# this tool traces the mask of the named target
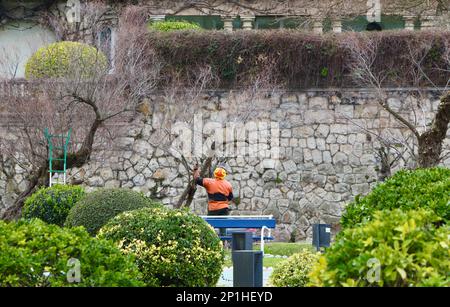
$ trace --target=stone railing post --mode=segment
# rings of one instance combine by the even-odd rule
[[[342,21],[341,19],[337,19],[332,21],[332,31],[335,33],[341,33],[342,31]]]
[[[431,30],[435,29],[437,25],[436,24],[436,16],[424,16],[422,17],[421,18],[421,29],[424,30]]]
[[[403,17],[405,21],[405,30],[412,30],[410,31],[414,30],[414,26],[415,18],[417,17],[413,16],[405,16]]]
[[[255,21],[255,16],[243,16],[245,17],[241,17],[242,25],[242,29],[245,30],[249,30],[253,29],[254,19]]]
[[[223,19],[224,25],[224,30],[229,32],[233,31],[233,17],[229,16],[221,16],[222,21]]]
[[[317,34],[322,34],[323,32],[323,20],[321,19],[314,19],[312,25],[313,32]]]

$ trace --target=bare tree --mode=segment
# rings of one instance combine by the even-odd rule
[[[220,95],[213,89],[219,80],[213,74],[210,67],[199,67],[198,72],[194,74],[197,78],[184,83],[174,82],[159,95],[163,102],[159,105],[155,105],[156,109],[153,114],[159,124],[149,141],[154,146],[164,151],[167,156],[171,157],[183,167],[187,181],[186,187],[176,202],[175,207],[189,207],[193,201],[196,190],[196,184],[192,175],[195,168],[199,168],[201,177],[210,177],[213,165],[226,165],[231,153],[233,159],[238,154],[237,150],[235,134],[240,132],[224,129],[226,123],[242,126],[246,123],[255,119],[265,106],[258,105],[259,100],[275,91],[273,72],[275,62],[265,58],[262,64],[263,67],[260,72],[253,77],[250,84],[234,92],[229,93],[226,102],[221,101]],[[202,115],[205,110],[209,115],[214,114],[219,118],[212,119],[208,122],[203,123]],[[199,122],[206,128],[198,127]],[[233,135],[226,134],[232,131]],[[210,123],[211,127],[207,128]]]
[[[414,137],[412,143],[407,135],[396,136],[402,139],[398,141],[408,148],[409,153],[416,161],[418,167],[432,167],[438,165],[443,157],[443,144],[446,137],[448,125],[450,121],[450,93],[448,87],[450,79],[441,87],[433,83],[424,70],[424,59],[432,47],[429,43],[422,42],[418,44],[414,42],[408,43],[408,48],[405,52],[405,57],[410,64],[409,68],[418,97],[412,101],[404,101],[403,111],[398,109],[389,103],[385,82],[388,78],[389,69],[379,70],[376,66],[376,62],[381,53],[379,48],[382,35],[363,35],[354,33],[347,35],[342,44],[348,51],[351,58],[349,69],[354,80],[357,84],[374,90],[376,100],[382,109],[386,111],[410,132]],[[429,84],[437,91],[443,93],[431,122],[427,120],[423,104],[423,93],[430,89],[422,84]],[[448,40],[444,40],[444,51],[442,55],[445,64],[441,67],[434,68],[449,75],[448,71],[449,59],[448,52],[450,45]],[[408,114],[413,114],[412,118]]]
[[[7,130],[18,137],[12,140],[1,139],[2,154],[22,165],[27,172],[28,186],[2,216],[5,220],[19,217],[24,200],[38,187],[48,184],[48,162],[47,145],[43,135],[44,128],[48,128],[53,132],[59,134],[65,133],[72,128],[72,144],[67,159],[67,168],[79,167],[89,162],[94,150],[103,149],[112,142],[114,130],[135,113],[137,105],[155,89],[159,76],[160,64],[146,38],[146,29],[142,26],[146,17],[135,10],[124,13],[120,26],[115,62],[115,71],[111,74],[100,59],[86,66],[82,54],[72,54],[67,75],[63,77],[36,80],[32,95],[12,95],[5,99],[6,111],[15,123],[6,125]],[[54,169],[63,168],[55,162]]]

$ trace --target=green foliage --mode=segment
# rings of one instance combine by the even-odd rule
[[[299,253],[305,250],[309,250],[311,251],[315,250],[313,249],[311,244],[303,243],[296,243],[276,242],[269,242],[271,243],[266,243],[264,246],[264,253],[272,255],[275,255],[290,256],[294,254]],[[259,246],[255,246],[255,249],[259,249]]]
[[[98,237],[114,240],[125,254],[134,254],[145,282],[149,286],[203,287],[208,286],[215,286],[221,274],[224,261],[224,254],[222,243],[209,224],[199,217],[185,210],[170,210],[163,208],[145,208],[123,213],[114,218],[99,231]]]
[[[100,189],[88,194],[78,202],[76,204],[70,211],[67,217],[65,225],[69,227],[78,226],[84,226],[90,234],[95,235],[100,228],[104,225],[112,218],[120,213],[145,207],[154,206],[160,206],[139,192],[126,189]]]
[[[447,223],[450,218],[450,169],[446,168],[433,168],[431,169],[421,169],[412,171],[408,170],[401,170],[385,182],[377,186],[365,197],[358,197],[350,204],[346,208],[341,220],[341,224],[343,228],[347,228],[355,226],[364,221],[372,218],[374,212],[378,210],[401,208],[405,210],[423,208],[427,208],[433,211]]]
[[[375,42],[378,47],[372,66],[374,74],[384,76],[382,86],[418,86],[412,73],[417,68],[403,52],[405,50],[416,50],[424,53],[423,70],[431,79],[421,81],[421,86],[430,86],[434,84],[446,85],[448,77],[435,68],[445,69],[447,65],[443,56],[446,44],[450,37],[448,32],[400,31],[388,31],[364,33],[346,33],[323,35],[318,35],[302,31],[284,30],[261,30],[259,31],[237,31],[230,33],[223,31],[182,31],[164,32],[154,31],[148,36],[151,48],[150,52],[155,52],[165,64],[161,72],[164,77],[162,83],[167,83],[175,79],[188,83],[193,80],[201,68],[210,67],[220,87],[235,87],[254,83],[255,78],[262,75],[272,82],[287,88],[339,87],[360,86],[348,70],[354,60],[346,42],[365,43]],[[423,46],[437,46],[430,50]]]
[[[54,225],[47,224],[37,219],[7,223],[0,220],[0,287],[49,287],[75,287],[80,286],[84,287],[101,286],[144,286],[139,280],[140,276],[132,256],[125,255],[111,242],[93,238],[82,228],[67,229]],[[75,277],[70,273],[75,269],[75,265],[67,262],[72,258],[79,260],[80,267],[80,282],[68,282],[67,276]]]
[[[308,276],[312,269],[313,265],[317,262],[319,258],[319,254],[306,250],[301,251],[301,252],[294,254],[284,261],[279,264],[274,270],[270,277],[270,281],[274,286],[281,287],[302,287],[306,286],[309,282],[309,276]]]
[[[50,44],[40,48],[30,57],[26,64],[25,71],[25,76],[27,79],[40,78],[53,78],[68,77],[76,78],[80,77],[87,78],[97,76],[99,72],[106,72],[107,66],[107,60],[105,55],[94,47],[77,42],[65,41]]]
[[[433,212],[421,209],[416,211],[412,210],[406,212],[399,209],[391,211],[379,211],[374,214],[374,219],[358,227],[344,230],[336,241],[325,253],[314,268],[311,274],[312,285],[317,286],[394,286],[398,287],[419,286],[450,286],[450,241],[450,227],[446,225],[436,228],[439,218]]]
[[[148,25],[149,30],[153,30],[158,31],[167,32],[183,30],[198,30],[202,29],[198,24],[186,21],[162,21],[158,22],[153,22]]]
[[[81,186],[59,185],[55,185],[51,187],[43,187],[26,199],[22,213],[23,217],[29,219],[34,218],[38,218],[48,223],[55,224],[61,226],[64,224],[70,209],[74,206],[76,202],[82,198],[85,194],[84,190]]]

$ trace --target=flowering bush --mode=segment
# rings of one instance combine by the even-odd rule
[[[112,218],[122,212],[128,211],[150,206],[158,206],[159,204],[154,203],[152,200],[146,197],[141,193],[127,189],[116,188],[118,189],[100,189],[88,194],[79,201],[70,211],[67,217],[65,225],[69,227],[76,226],[84,226],[89,233],[95,235],[100,228]]]
[[[113,240],[125,254],[132,254],[136,256],[136,260],[145,281],[148,286],[203,287],[208,286],[215,286],[221,274],[224,261],[224,253],[221,241],[210,226],[201,218],[184,210],[171,210],[163,208],[144,208],[123,213],[110,220],[99,232],[98,237]]]
[[[81,186],[59,185],[55,185],[51,187],[43,187],[26,199],[23,210],[23,217],[28,219],[33,218],[38,218],[48,223],[55,224],[61,226],[64,224],[70,209],[74,206],[76,202],[82,198],[85,194],[84,190]]]
[[[414,286],[450,286],[450,240],[450,228],[447,224],[437,228],[440,220],[432,211],[418,210],[404,211],[397,209],[392,211],[379,211],[375,213],[373,220],[356,227],[342,231],[336,242],[328,249],[313,269],[311,276],[312,285],[317,286]]]
[[[312,252],[308,250],[304,250],[304,251],[294,254],[284,261],[277,266],[274,270],[270,278],[270,282],[275,286],[280,287],[304,287],[309,283],[309,279],[308,275],[312,269],[313,265],[317,262],[319,258],[319,254]]]
[[[139,280],[140,274],[131,256],[122,254],[120,250],[110,242],[93,238],[81,227],[69,229],[45,223],[38,219],[7,223],[0,220],[0,287],[34,287],[81,286],[85,287],[100,286],[144,286]],[[76,270],[76,261],[79,261],[79,283],[76,279],[77,275],[71,274],[71,270]],[[76,260],[70,263],[70,259]]]

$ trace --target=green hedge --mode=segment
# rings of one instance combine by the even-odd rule
[[[420,209],[416,211],[404,211],[397,209],[392,211],[379,211],[374,214],[374,219],[358,227],[342,231],[336,242],[323,255],[311,273],[311,285],[316,286],[388,286],[399,287],[422,286],[450,286],[450,227],[446,225],[436,228],[440,219],[433,212]]]
[[[25,77],[28,79],[39,78],[72,77],[76,78],[80,77],[87,78],[94,76],[98,76],[98,73],[105,72],[108,66],[106,56],[94,47],[82,43],[69,41],[58,42],[39,48],[30,58],[26,63],[25,72]]]
[[[124,255],[110,242],[93,238],[82,228],[65,229],[55,225],[47,224],[40,220],[34,219],[8,223],[0,220],[0,287],[73,287],[80,286],[84,287],[101,286],[143,286],[143,283],[139,281],[140,275],[132,256]],[[71,258],[79,260],[80,282],[69,282],[67,277],[77,277],[72,270],[76,270],[76,262],[69,262]]]
[[[385,182],[378,185],[366,197],[357,197],[354,202],[350,203],[346,208],[341,219],[341,227],[346,228],[353,227],[364,221],[371,219],[375,211],[380,210],[400,208],[406,210],[412,209],[427,208],[433,211],[447,223],[450,218],[450,169],[446,168],[432,168],[430,169],[408,170],[401,170]]]
[[[123,212],[151,206],[161,206],[138,192],[122,188],[118,188],[116,189],[100,189],[89,193],[77,203],[70,211],[65,222],[65,226],[71,227],[78,226],[84,226],[90,234],[95,235],[100,228],[107,223],[110,219]]]
[[[149,36],[151,47],[165,64],[162,72],[163,76],[162,80],[170,80],[178,78],[187,82],[195,79],[200,67],[210,66],[219,79],[222,87],[235,87],[251,83],[255,76],[262,74],[277,83],[291,88],[342,87],[354,87],[360,86],[352,81],[349,65],[351,59],[348,48],[344,46],[343,41],[350,37],[357,40],[379,40],[379,51],[373,65],[375,74],[388,75],[382,86],[416,86],[412,73],[414,68],[405,51],[410,47],[414,50],[426,46],[432,46],[424,55],[423,68],[434,84],[445,85],[449,78],[438,69],[448,67],[443,58],[445,46],[450,38],[450,32],[404,31],[386,31],[375,33],[348,33],[320,35],[294,30],[280,30],[268,31],[260,30],[258,31],[238,31],[230,33],[223,31],[178,31],[167,33],[152,32]],[[432,86],[425,79],[423,86]]]
[[[138,265],[145,281],[148,286],[202,287],[210,287],[215,286],[221,274],[224,261],[224,254],[222,243],[212,228],[201,218],[184,210],[171,210],[163,208],[145,208],[123,213],[114,218],[99,231],[98,237],[115,241],[126,254],[130,253],[136,256]]]
[[[59,185],[55,185],[51,187],[43,187],[26,199],[22,213],[23,217],[29,219],[34,218],[38,218],[48,223],[59,225],[59,226],[63,226],[70,209],[74,206],[76,202],[82,198],[85,194],[84,190],[81,186]]]
[[[159,31],[166,32],[176,31],[183,30],[201,30],[201,28],[198,24],[185,21],[162,21],[158,22],[153,22],[148,25],[149,30]]]
[[[308,250],[304,250],[292,255],[285,261],[276,266],[273,272],[270,277],[271,284],[277,287],[306,287],[309,283],[309,275],[313,267],[319,259],[319,254],[312,252]]]

